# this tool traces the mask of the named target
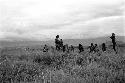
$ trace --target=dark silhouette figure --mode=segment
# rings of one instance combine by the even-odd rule
[[[69,52],[69,49],[68,44],[64,44],[66,45],[63,45],[63,52]]]
[[[90,50],[90,53],[94,51],[94,46],[92,42],[90,48],[89,46]]]
[[[72,52],[74,52],[74,48],[72,44],[70,48]]]
[[[105,52],[106,51],[106,47],[105,43],[102,43],[102,51]]]
[[[82,45],[80,44],[79,43],[78,50],[79,48],[79,52],[80,54],[83,50],[84,52],[84,49]]]
[[[63,46],[63,52],[67,51],[66,50],[66,46],[64,44]]]
[[[45,43],[44,49],[43,47],[43,52],[48,52],[48,47]]]
[[[57,35],[55,41],[56,50],[58,50],[59,52],[60,48],[60,44],[59,35]]]
[[[98,45],[96,43],[94,47],[93,46],[93,51],[96,52],[100,51],[99,50]]]
[[[59,44],[61,51],[63,48],[63,41],[64,40],[60,39],[60,46]]]
[[[110,37],[112,40],[113,48],[116,53],[116,46],[115,35],[113,32],[111,37]]]

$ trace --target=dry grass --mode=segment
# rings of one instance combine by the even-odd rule
[[[80,53],[74,52],[66,53],[54,51],[49,51],[48,53],[44,53],[40,50],[36,50],[28,51],[24,49],[26,48],[18,48],[14,47],[16,48],[7,48],[1,49],[0,60],[0,83],[125,83],[125,57],[123,52],[125,52],[125,47],[118,47],[119,49],[118,55],[114,53],[111,48],[110,49],[109,47],[107,52],[98,51],[100,52],[94,53],[89,53],[87,49],[85,49],[85,52]],[[36,48],[31,47],[34,49]]]

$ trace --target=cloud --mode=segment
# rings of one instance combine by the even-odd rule
[[[125,36],[124,32],[125,33],[124,27],[125,29],[124,24],[124,19],[125,17],[121,16],[114,16],[110,17],[106,17],[95,19],[89,21],[83,22],[74,23],[73,25],[70,25],[62,28],[66,29],[64,28],[69,28],[67,32],[68,34],[69,32],[69,36],[72,32],[73,33],[75,34],[71,37],[79,38],[83,38],[96,37],[102,36],[109,35],[113,32],[114,32],[118,35],[123,35]]]
[[[33,33],[32,32],[33,36],[35,33],[36,38],[38,36],[42,36],[43,33],[46,37],[47,37],[51,39],[54,39],[57,34],[59,34],[61,38],[67,38],[65,39],[74,38],[88,38],[99,37],[109,35],[111,35],[112,32],[116,33],[116,35],[122,36],[124,35],[125,37],[124,31],[125,33],[124,26],[124,22],[123,20],[125,17],[121,16],[113,16],[111,17],[107,17],[95,19],[90,21],[82,22],[78,22],[71,25],[60,27],[62,28],[55,30],[57,29],[53,29],[41,30],[37,31]]]
[[[112,5],[104,5],[100,6],[100,5],[94,8],[91,12],[95,12],[97,13],[92,13],[92,17],[95,18],[105,17],[114,16],[118,16],[123,15],[123,9],[121,7],[125,6],[121,3],[122,4]]]
[[[62,35],[63,38],[84,38],[95,37],[101,34],[102,32],[102,36],[108,34],[112,32],[115,32],[119,34],[123,34],[123,28],[124,26],[122,25],[123,21],[122,18],[124,6],[122,0],[73,0],[52,0],[54,1],[46,0],[10,0],[1,0],[0,3],[0,38],[10,38],[14,37],[23,38],[29,38],[44,39],[55,38],[55,35],[58,34]],[[97,31],[99,32],[97,34],[96,30]],[[111,30],[107,30],[107,29],[107,28]]]
[[[102,36],[109,35],[113,32],[115,32],[117,36],[118,35],[124,35],[125,37],[125,32],[124,28],[125,28],[123,24],[124,22],[124,20],[123,20],[125,17],[121,16],[111,16],[113,17],[108,17],[100,18],[92,20],[87,21],[85,22],[83,21],[77,22],[71,25],[61,27],[58,29],[43,29],[45,30],[41,29],[35,30],[36,31],[30,30],[28,33],[28,31],[24,29],[20,30],[18,29],[16,29],[20,31],[18,31],[2,32],[3,34],[1,35],[3,39],[4,38],[12,39],[13,37],[16,38],[16,37],[19,38],[36,39],[36,40],[47,39],[54,39],[57,34],[59,34],[63,39],[66,38],[66,39],[73,38],[89,38],[98,37]],[[21,30],[22,32],[22,33],[20,32]]]

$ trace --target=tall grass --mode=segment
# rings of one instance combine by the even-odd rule
[[[50,51],[46,53],[45,53],[40,50],[39,50],[36,52],[32,52],[24,51],[24,49],[23,48],[18,50],[13,48],[14,49],[9,48],[9,51],[7,48],[2,51],[1,50],[0,61],[0,83],[125,83],[125,55],[120,53],[116,54],[112,51],[111,50],[113,49],[109,49],[107,50],[109,51],[105,52],[100,51],[96,53],[90,53],[87,51],[80,53],[74,52],[66,53],[54,51],[55,52]],[[122,52],[124,48],[122,46]]]

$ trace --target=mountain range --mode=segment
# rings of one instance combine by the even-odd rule
[[[17,41],[15,37],[15,40],[10,40],[12,41],[8,40],[0,40],[0,47],[7,47],[22,46],[26,46],[41,45],[45,45],[45,44],[54,46],[55,45],[54,40],[53,38],[53,40],[41,41],[43,40],[39,41],[38,41],[34,39],[35,40],[31,39],[33,40],[25,39],[20,39],[18,40],[17,38]],[[93,38],[85,39],[65,39],[63,40],[64,44],[67,44],[77,46],[78,44],[82,44],[83,46],[87,46],[91,44],[89,43],[94,43],[95,45],[95,43],[99,44],[111,41],[110,37],[108,36],[104,37]],[[116,36],[116,40],[117,42],[121,42],[125,43],[125,36]]]

